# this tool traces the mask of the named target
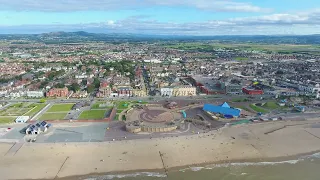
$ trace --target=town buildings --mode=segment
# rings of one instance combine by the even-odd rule
[[[179,87],[174,87],[172,93],[173,96],[196,96],[196,87],[188,86],[181,86]]]
[[[68,88],[52,88],[54,89],[50,89],[46,94],[46,97],[67,97],[69,94]]]
[[[243,93],[251,95],[260,95],[264,94],[263,90],[254,88],[255,87],[245,87],[242,89]]]

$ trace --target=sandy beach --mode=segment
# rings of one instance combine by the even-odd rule
[[[48,144],[26,143],[19,147],[17,152],[12,153],[13,144],[0,143],[0,169],[1,179],[51,179],[82,175],[115,172],[150,170],[162,169],[163,171],[172,168],[197,164],[212,163],[224,161],[234,161],[248,159],[263,159],[292,156],[305,153],[320,151],[320,120],[309,120],[307,121],[284,121],[226,127],[219,130],[195,135],[155,139],[146,139],[97,143],[65,143]]]

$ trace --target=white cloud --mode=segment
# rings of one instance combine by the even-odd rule
[[[263,16],[236,18],[225,20],[214,20],[203,22],[183,23],[161,22],[140,16],[132,17],[123,20],[113,21],[111,20],[101,23],[82,24],[81,26],[73,25],[65,25],[31,26],[7,27],[1,27],[0,29],[8,29],[12,28],[21,29],[33,29],[41,30],[41,29],[53,31],[61,30],[70,31],[83,30],[91,32],[105,32],[151,34],[175,34],[198,35],[251,35],[258,34],[262,35],[277,34],[315,34],[320,32],[320,10],[313,10],[306,12],[299,12],[292,14],[272,14]]]
[[[107,21],[107,24],[110,25],[114,25],[115,23],[115,21],[111,20]]]
[[[44,0],[0,0],[0,10],[26,10],[49,11],[71,11],[94,10],[106,10],[127,9],[131,9],[148,7],[153,6],[186,6],[204,10],[222,11],[243,12],[260,12],[269,11],[270,9],[261,8],[250,3],[240,2],[235,2],[231,0],[91,0],[93,1],[85,0],[52,0],[48,1]]]

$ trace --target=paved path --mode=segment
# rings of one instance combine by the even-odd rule
[[[13,104],[11,103],[9,103],[4,106],[0,108],[0,110],[4,109]]]
[[[37,120],[38,116],[39,118],[40,116],[41,115],[48,110],[51,106],[51,104],[47,104],[46,106],[35,115],[31,118],[31,121],[33,121]]]

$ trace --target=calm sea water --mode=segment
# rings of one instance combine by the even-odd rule
[[[92,177],[80,178],[86,180],[110,180],[108,179],[117,180],[179,180],[320,180],[320,152],[315,154],[301,157],[297,159],[288,161],[272,162],[244,163],[233,163],[214,165],[210,165],[203,167],[192,167],[184,169],[173,171],[168,173],[168,176],[164,173],[147,172],[118,175],[105,175]]]

